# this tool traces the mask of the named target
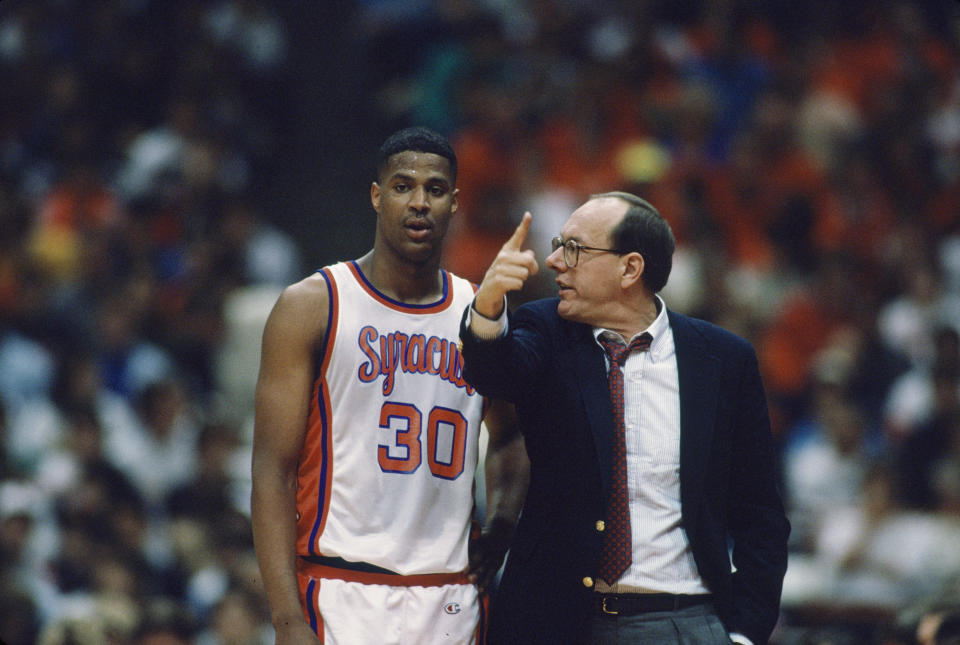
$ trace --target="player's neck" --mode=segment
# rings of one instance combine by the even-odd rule
[[[357,260],[360,269],[373,286],[380,292],[394,300],[408,304],[426,304],[436,301],[442,296],[443,282],[438,261],[420,265],[404,262],[386,262],[372,250],[365,255]]]

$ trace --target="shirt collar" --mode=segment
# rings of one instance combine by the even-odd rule
[[[659,295],[654,295],[655,300],[658,312],[658,314],[654,321],[644,330],[637,334],[638,336],[646,331],[652,336],[651,347],[651,352],[654,352],[657,345],[664,337],[666,332],[669,328],[669,322],[667,314],[667,309],[664,302]],[[599,327],[593,327],[592,332],[596,342],[599,346],[599,337],[603,334],[612,334],[626,344],[628,340],[623,338],[621,334],[605,328]]]

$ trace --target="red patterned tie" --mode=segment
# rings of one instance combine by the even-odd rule
[[[631,351],[648,351],[652,338],[649,332],[633,339],[628,347],[619,341],[602,336],[598,339],[606,352],[610,362],[608,377],[614,421],[612,485],[610,495],[599,574],[608,584],[613,585],[629,566],[632,560],[632,540],[630,522],[627,476],[624,411],[624,382],[622,366]]]

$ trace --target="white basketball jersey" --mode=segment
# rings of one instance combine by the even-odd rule
[[[320,270],[330,292],[329,330],[320,354],[308,421],[308,429],[298,473],[298,554],[308,556],[331,556],[373,564],[405,575],[462,571],[467,565],[467,549],[473,506],[473,489],[483,404],[482,397],[463,381],[458,341],[460,316],[473,299],[474,285],[443,270],[443,294],[435,304],[409,305],[392,300],[372,287],[355,262],[344,262]]]

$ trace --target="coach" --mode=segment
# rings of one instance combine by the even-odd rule
[[[508,314],[504,297],[539,269],[532,251],[521,249],[532,219],[528,213],[494,260],[464,316],[461,332],[466,380],[483,394],[517,403],[531,466],[529,492],[492,610],[488,643],[680,644],[766,643],[778,617],[789,527],[778,491],[769,418],[754,351],[744,340],[712,324],[669,311],[658,294],[668,279],[675,242],[669,226],[652,205],[629,193],[596,194],[570,216],[545,263],[555,272],[560,297],[532,302]]]

